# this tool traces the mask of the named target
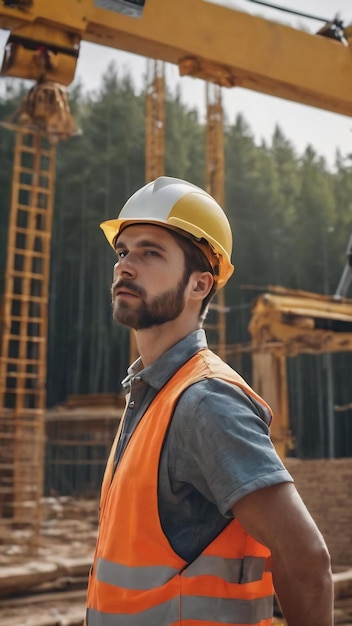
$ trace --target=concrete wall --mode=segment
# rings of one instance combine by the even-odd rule
[[[325,538],[331,554],[333,566],[342,565],[352,566],[352,458],[327,460],[302,460],[287,458],[284,463],[293,477],[298,491]]]

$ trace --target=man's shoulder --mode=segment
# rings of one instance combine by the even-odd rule
[[[269,426],[271,419],[271,415],[265,404],[263,404],[250,394],[241,386],[234,381],[214,376],[201,379],[188,386],[180,396],[174,412],[177,421],[182,421],[192,416],[193,421],[209,417],[213,419],[215,415],[221,419],[226,418],[235,418],[239,416],[247,416],[254,415],[262,420]]]

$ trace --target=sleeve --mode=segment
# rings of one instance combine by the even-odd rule
[[[190,386],[180,398],[172,420],[171,451],[169,459],[169,470],[172,487],[175,492],[183,487],[185,483],[190,484],[206,498],[216,504],[222,515],[229,516],[231,507],[244,496],[256,490],[284,482],[294,482],[276,452],[269,435],[269,416],[265,415],[266,411],[237,387],[219,379],[208,379]]]

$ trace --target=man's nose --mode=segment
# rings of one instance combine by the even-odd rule
[[[129,254],[124,257],[120,259],[115,263],[113,271],[113,276],[115,281],[119,277],[132,278],[136,278],[136,268],[132,258]]]

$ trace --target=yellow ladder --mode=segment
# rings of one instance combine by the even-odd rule
[[[28,529],[35,544],[39,533],[40,519],[40,505],[43,488],[44,462],[44,428],[46,393],[46,370],[50,252],[55,174],[55,148],[37,131],[16,127],[12,193],[8,232],[7,259],[3,303],[2,330],[0,334],[0,516],[5,524]]]

